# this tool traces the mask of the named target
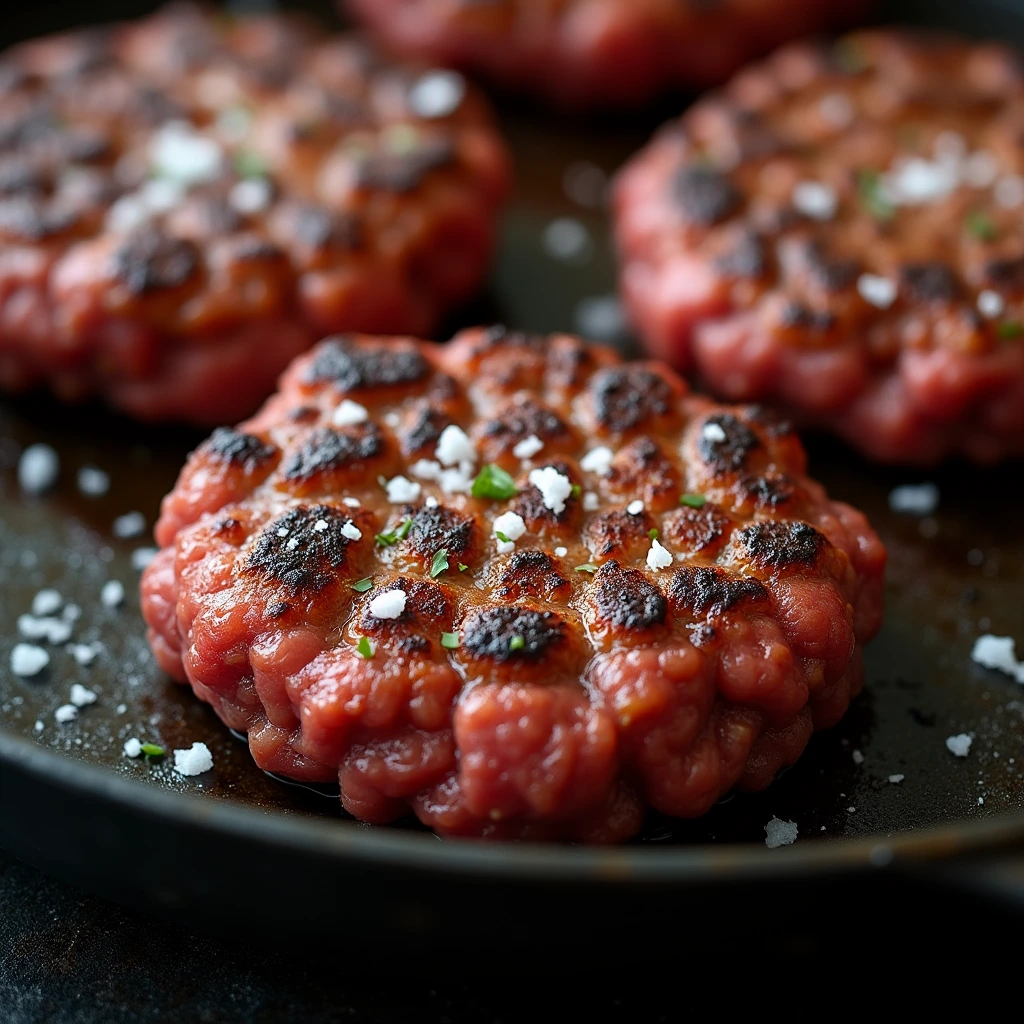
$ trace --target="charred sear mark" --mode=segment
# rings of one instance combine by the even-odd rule
[[[667,613],[667,603],[663,594],[639,570],[621,567],[617,562],[611,561],[602,566],[594,578],[593,599],[597,615],[603,621],[615,627],[635,631],[653,628],[663,623]]]
[[[315,204],[305,203],[291,203],[281,213],[285,225],[287,236],[294,239],[301,248],[315,252],[326,250],[350,250],[358,248],[361,242],[361,234],[359,222],[354,215],[329,209]]]
[[[451,422],[450,418],[426,401],[418,401],[411,410],[411,418],[398,434],[402,453],[408,456],[414,455],[437,441],[445,427]]]
[[[718,567],[706,566],[689,566],[678,570],[673,575],[669,590],[669,598],[674,606],[698,617],[715,617],[744,601],[760,601],[768,598],[768,592],[758,580],[733,575]]]
[[[410,384],[422,380],[430,370],[428,362],[419,351],[411,347],[376,344],[358,345],[347,337],[340,336],[323,341],[317,348],[312,362],[305,373],[305,382],[310,383],[329,381],[344,391],[375,387],[390,387]]]
[[[567,598],[571,589],[569,582],[560,574],[554,561],[546,552],[534,549],[519,549],[498,564],[492,583],[493,592],[496,597],[509,601],[516,601],[529,597],[539,600],[551,600],[557,597]]]
[[[412,525],[404,542],[426,560],[432,559],[437,550],[447,549],[450,560],[466,553],[472,545],[476,524],[472,517],[464,516],[449,508],[439,505],[432,508],[424,506],[416,508],[406,508],[404,514],[411,517]]]
[[[267,609],[268,616],[271,618],[278,618],[284,615],[291,609],[291,605],[287,602],[281,601],[277,601],[269,605]]]
[[[225,427],[217,427],[203,445],[205,451],[232,465],[243,467],[249,472],[273,458],[278,450],[273,444],[267,443],[257,436]]]
[[[490,453],[495,454],[509,450],[520,441],[533,435],[547,442],[564,439],[570,436],[569,428],[553,410],[529,396],[520,394],[498,410],[494,418],[483,423],[483,435]]]
[[[360,630],[369,634],[391,633],[400,631],[412,634],[416,631],[440,631],[449,627],[452,613],[451,603],[441,586],[431,581],[401,576],[384,587],[374,589],[363,595],[363,606],[360,616]],[[401,589],[406,595],[405,608],[396,619],[379,619],[368,610],[373,599],[385,593]]]
[[[852,259],[840,259],[828,253],[819,240],[812,240],[802,247],[802,258],[809,274],[816,284],[827,292],[837,293],[853,285],[860,271],[860,263]]]
[[[990,261],[985,265],[984,273],[986,281],[993,285],[1019,291],[1024,291],[1024,257],[1015,257]]]
[[[703,461],[718,473],[738,470],[744,466],[750,453],[760,447],[760,441],[751,429],[731,413],[719,413],[708,417],[704,422],[697,445],[699,455]]]
[[[245,234],[229,240],[230,253],[233,258],[242,263],[277,262],[283,261],[286,257],[284,250],[268,240],[252,234]]]
[[[630,492],[641,495],[649,501],[654,501],[660,496],[678,491],[677,476],[673,465],[657,442],[649,437],[645,436],[636,439],[619,450],[611,465],[608,478],[610,485],[620,493]]]
[[[130,293],[140,295],[155,290],[176,288],[186,283],[195,273],[199,265],[199,252],[195,245],[188,240],[167,236],[152,227],[134,234],[124,241],[113,255],[113,273],[127,288]]]
[[[347,560],[347,548],[351,542],[341,533],[341,528],[352,519],[332,506],[316,505],[311,507],[298,506],[268,525],[257,538],[244,564],[244,570],[253,571],[265,578],[287,585],[295,591],[320,591],[337,579]]]
[[[0,161],[0,195],[6,196],[22,193],[29,197],[37,197],[41,195],[48,182],[48,177],[41,169],[26,161],[16,158],[5,158]]]
[[[785,474],[770,473],[763,475],[745,476],[737,483],[742,494],[754,500],[759,507],[766,508],[776,508],[790,500],[794,493],[794,487],[792,482]]]
[[[913,298],[926,302],[947,302],[956,299],[962,292],[960,282],[948,266],[940,262],[931,262],[903,266],[901,270],[901,279],[904,286]]]
[[[724,277],[742,279],[758,279],[766,273],[767,261],[764,245],[758,236],[751,232],[743,232],[734,245],[718,255],[714,262],[715,270]]]
[[[513,605],[481,608],[473,611],[464,620],[462,630],[462,648],[472,656],[500,663],[514,659],[538,661],[552,648],[566,641],[567,628],[560,617],[551,611],[540,612],[529,608]]]
[[[448,139],[422,139],[414,149],[398,152],[380,152],[368,155],[358,161],[356,169],[357,184],[361,187],[402,193],[416,189],[429,173],[454,162],[456,155],[454,144]]]
[[[663,522],[662,528],[666,541],[675,548],[693,552],[704,551],[721,547],[732,527],[732,521],[718,506],[708,503],[699,508],[681,507],[669,514]]]
[[[780,416],[777,411],[763,405],[750,405],[745,408],[748,419],[759,426],[772,438],[788,436],[795,433],[795,427],[791,421]]]
[[[688,165],[680,169],[673,180],[673,194],[686,220],[701,226],[709,226],[729,216],[737,210],[741,201],[741,194],[734,184],[722,173],[710,167],[702,165]]]
[[[501,349],[518,349],[543,354],[547,344],[546,340],[542,335],[521,331],[511,330],[501,323],[490,327],[482,332],[477,348],[481,352],[486,350]]]
[[[74,211],[56,209],[40,199],[35,199],[24,196],[17,196],[0,201],[0,233],[31,241],[38,241],[61,233],[72,227],[77,222],[77,215]]]
[[[299,448],[289,453],[282,470],[286,480],[305,480],[321,473],[348,467],[375,457],[384,449],[377,428],[371,424],[356,432],[341,432],[323,426],[314,430],[304,439]]]
[[[561,338],[549,345],[546,356],[547,364],[545,374],[545,382],[550,386],[563,389],[579,386],[582,382],[584,374],[594,365],[594,359],[592,353],[574,338]]]
[[[754,523],[740,530],[737,536],[742,544],[759,564],[778,568],[794,565],[812,565],[827,541],[824,536],[807,523],[796,521],[767,520]]]
[[[820,333],[825,333],[832,327],[835,318],[830,311],[821,309],[814,309],[797,302],[787,302],[781,311],[780,318],[780,325],[785,328],[798,328]]]
[[[606,557],[613,555],[623,555],[636,545],[647,542],[649,531],[653,526],[653,521],[646,511],[634,516],[623,509],[619,509],[599,514],[591,518],[586,524],[583,537],[584,543],[595,556]]]
[[[596,420],[607,430],[618,433],[629,430],[658,416],[666,415],[671,409],[673,394],[672,388],[658,373],[644,367],[628,365],[608,368],[597,373],[592,380],[590,387],[593,397]]]

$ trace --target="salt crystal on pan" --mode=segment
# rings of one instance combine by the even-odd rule
[[[529,483],[536,487],[540,492],[544,506],[552,511],[557,515],[564,511],[567,499],[572,491],[572,484],[569,478],[553,467],[549,466],[532,470],[528,477]]]
[[[960,734],[951,736],[946,739],[946,748],[953,754],[958,757],[964,757],[968,756],[972,743],[972,737],[967,734]]]
[[[389,502],[399,504],[414,501],[420,496],[421,484],[409,480],[400,474],[387,482],[386,487],[387,498]]]
[[[65,704],[57,708],[54,713],[54,717],[57,723],[64,724],[74,720],[77,716],[79,710],[72,704]]]
[[[890,491],[888,499],[890,509],[895,512],[919,516],[928,516],[935,512],[938,507],[940,495],[938,487],[933,483],[927,483],[902,485],[897,487]]]
[[[332,423],[337,426],[345,426],[358,424],[366,421],[369,415],[367,408],[347,398],[341,402],[332,415]]]
[[[62,618],[48,617],[38,617],[31,615],[20,615],[17,620],[17,627],[20,634],[31,640],[43,640],[55,644],[65,643],[71,637],[72,629],[71,624]]]
[[[586,472],[592,472],[600,476],[606,476],[610,471],[610,465],[614,456],[613,450],[605,446],[597,446],[585,454],[579,464],[581,469]]]
[[[516,444],[513,449],[513,455],[520,459],[528,459],[542,450],[544,446],[544,442],[535,435],[531,435]]]
[[[904,781],[905,776],[902,774],[892,774],[888,776],[888,782],[891,784],[898,784]]]
[[[81,494],[91,497],[98,497],[108,493],[110,486],[110,477],[104,470],[91,466],[84,466],[79,469],[77,476],[77,485]]]
[[[712,443],[721,443],[727,441],[727,435],[721,424],[710,422],[704,425],[702,429],[702,438]]]
[[[123,602],[125,594],[123,585],[117,580],[109,580],[102,587],[100,596],[101,604],[105,607],[110,608],[114,608],[118,606]]]
[[[853,762],[857,765],[862,765],[865,759],[864,756],[860,750],[856,749],[852,751],[852,758]]]
[[[670,566],[673,561],[672,555],[656,538],[652,543],[646,557],[646,564],[653,570],[658,570]]]
[[[1015,644],[1013,638],[985,634],[976,639],[971,655],[972,660],[983,667],[1000,671],[1014,678],[1020,683],[1024,683],[1024,664],[1015,657]]]
[[[212,180],[218,176],[222,167],[223,152],[217,142],[195,131],[191,125],[182,121],[172,121],[162,126],[152,137],[149,153],[150,163],[157,174],[185,185]]]
[[[196,776],[212,769],[213,765],[212,755],[206,744],[198,742],[192,744],[190,749],[177,749],[173,751],[174,765],[174,770],[184,776]]]
[[[159,548],[147,546],[138,548],[133,551],[131,555],[131,562],[132,568],[138,571],[142,571],[149,565],[159,552]]]
[[[468,493],[471,489],[474,476],[461,466],[443,470],[438,481],[440,487],[445,494]]]
[[[112,530],[114,536],[120,539],[126,539],[142,535],[146,529],[146,520],[143,514],[137,511],[131,511],[116,518],[113,523]]]
[[[426,508],[437,508],[439,503],[437,498],[429,494],[425,499],[424,504]]]
[[[231,189],[228,196],[228,201],[232,208],[243,215],[249,215],[259,213],[268,208],[273,197],[273,187],[267,179],[262,177],[251,177],[238,181]]]
[[[77,664],[84,667],[92,663],[95,659],[98,653],[95,646],[88,644],[71,644],[69,650]]]
[[[360,540],[363,532],[350,521],[343,524],[340,529],[340,533],[347,539],[354,541]]]
[[[584,224],[572,217],[559,217],[549,223],[544,230],[542,238],[543,245],[548,254],[557,259],[564,260],[576,260],[586,255],[591,245],[589,232]]]
[[[794,843],[798,836],[798,827],[796,823],[783,820],[773,817],[764,828],[766,835],[765,845],[770,849]]]
[[[11,671],[17,676],[25,678],[35,676],[49,664],[50,658],[46,650],[34,644],[17,643],[11,651],[10,662]]]
[[[456,72],[447,70],[434,70],[422,75],[414,84],[408,94],[409,106],[413,113],[420,117],[428,119],[444,118],[455,112],[465,96],[466,86],[464,78]]]
[[[75,682],[71,688],[69,698],[71,703],[77,707],[83,707],[91,704],[97,702],[97,694],[93,691]]]
[[[595,493],[591,492],[587,492],[583,495],[582,504],[584,511],[593,511],[597,510],[600,504],[599,496]]]
[[[639,499],[635,499],[628,504],[626,510],[629,515],[640,515],[644,510],[644,505],[643,501]]]
[[[526,531],[526,525],[523,517],[514,512],[508,511],[496,517],[492,524],[492,532],[495,536],[499,533],[503,534],[514,542],[523,536]]]
[[[138,758],[142,752],[142,743],[136,738],[130,738],[123,744],[123,751],[124,755],[130,758]]]
[[[442,473],[442,467],[438,461],[420,458],[409,467],[409,471],[411,475],[420,479],[429,480],[439,480]]]
[[[887,278],[872,274],[862,274],[857,281],[857,291],[865,301],[879,309],[887,309],[892,306],[897,296],[897,285]]]
[[[380,619],[397,619],[405,610],[407,597],[405,591],[398,589],[382,592],[371,600],[369,607],[370,614]]]
[[[35,596],[32,603],[32,615],[37,616],[46,616],[51,615],[60,609],[63,604],[63,597],[59,592],[51,588],[39,591]]]
[[[559,546],[554,549],[554,553],[557,557],[561,558],[566,556],[568,552],[567,548],[563,546]]]
[[[991,319],[1001,316],[1005,310],[1006,306],[1005,301],[1001,295],[995,291],[986,289],[979,293],[977,300],[977,307],[979,312],[984,316]]]
[[[451,424],[443,430],[438,440],[435,450],[436,459],[444,466],[451,466],[465,462],[473,463],[476,459],[476,452],[468,435],[457,425]]]
[[[360,507],[360,501],[353,497],[342,497],[342,503],[348,507],[352,507],[355,508]]]
[[[59,476],[60,462],[56,451],[47,444],[33,444],[26,448],[20,457],[17,474],[20,487],[28,493],[41,494],[53,487]]]
[[[792,201],[795,209],[806,216],[818,220],[830,220],[835,216],[838,204],[836,193],[830,186],[815,181],[800,181],[794,187],[792,193]]]

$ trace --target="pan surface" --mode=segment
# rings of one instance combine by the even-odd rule
[[[245,892],[284,872],[310,900],[297,915],[308,925],[319,917],[315,892],[327,893],[341,872],[359,877],[367,913],[382,889],[396,898],[429,877],[437,887],[406,924],[414,931],[435,927],[438,904],[489,880],[506,882],[517,895],[536,886],[628,888],[665,885],[690,892],[769,877],[794,885],[841,870],[853,872],[1024,842],[1024,689],[1010,679],[971,664],[970,647],[982,632],[1024,638],[1024,539],[1010,529],[1024,497],[1020,466],[983,471],[956,464],[925,474],[868,465],[832,440],[810,437],[811,470],[834,495],[867,511],[890,552],[886,626],[867,652],[867,687],[838,728],[815,736],[802,760],[763,794],[733,796],[697,822],[651,821],[639,839],[617,850],[443,842],[411,825],[386,829],[362,827],[341,813],[335,796],[283,783],[258,771],[243,744],[223,728],[209,709],[156,671],[146,646],[136,593],[139,570],[161,499],[199,435],[186,429],[142,427],[95,406],[69,407],[37,396],[0,400],[0,846],[114,897],[180,915],[196,908],[246,914]],[[614,270],[600,197],[606,176],[643,143],[668,110],[604,122],[562,121],[539,110],[501,110],[515,156],[518,181],[488,299],[451,326],[498,319],[523,330],[569,330],[629,348],[613,298]],[[62,645],[50,646],[51,665],[33,679],[17,678],[8,668],[21,616],[44,587],[81,609],[71,641],[94,646],[96,657],[84,666]],[[175,774],[168,760],[127,759],[121,748],[132,737],[174,749],[204,741],[213,753],[215,770],[191,779]],[[25,494],[17,483],[17,462],[25,445],[50,444],[62,462],[58,485],[42,497]],[[895,514],[887,504],[893,486],[933,481],[941,493],[937,512],[924,518]],[[1024,16],[995,5],[974,10],[973,28],[1024,37]],[[765,825],[774,817],[797,824],[800,838],[784,850],[765,848]],[[92,498],[78,490],[78,473],[97,466],[110,476],[109,492]],[[79,682],[98,697],[63,724],[55,716]],[[142,513],[146,526],[141,536],[115,537],[114,520],[130,512]],[[110,579],[124,584],[125,602],[110,608],[99,597]],[[10,30],[21,34],[51,27],[30,11]],[[967,757],[954,757],[945,740],[961,733],[973,738]],[[523,914],[530,901],[517,898],[508,907]]]

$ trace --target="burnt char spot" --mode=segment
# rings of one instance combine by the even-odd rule
[[[759,601],[768,598],[768,592],[758,580],[733,575],[718,567],[708,566],[688,566],[675,571],[669,589],[669,597],[673,605],[697,617],[717,616],[743,601]]]
[[[550,600],[560,594],[566,598],[571,590],[569,582],[559,572],[555,562],[546,552],[534,549],[518,549],[498,565],[493,582],[493,591],[496,597],[510,601],[516,601],[528,597]]]
[[[241,432],[231,428],[217,427],[203,446],[206,451],[233,465],[242,466],[248,471],[269,460],[277,454],[277,448],[254,435]]]
[[[760,447],[760,441],[750,428],[731,413],[719,413],[709,417],[704,421],[697,445],[698,452],[702,460],[717,472],[725,472],[742,468],[750,452]],[[717,439],[717,431],[712,431],[710,435],[706,428],[710,425],[719,427],[725,435],[724,439]]]
[[[674,494],[678,491],[677,476],[674,465],[666,456],[658,442],[644,435],[619,450],[611,465],[608,480],[611,486],[620,493],[627,492],[643,496],[648,502],[654,502],[670,493]]]
[[[244,570],[256,572],[263,577],[286,585],[297,591],[309,590],[320,591],[338,578],[340,570],[347,562],[347,548],[351,542],[341,534],[341,527],[352,520],[349,516],[331,506],[317,505],[312,507],[297,506],[270,523],[257,538],[244,564]],[[327,528],[318,527],[319,522],[326,522]]]
[[[745,476],[739,482],[739,487],[743,494],[753,499],[759,507],[765,507],[776,508],[790,500],[794,493],[794,487],[791,480],[783,474],[770,473],[759,476]]]
[[[356,183],[363,188],[375,188],[396,192],[406,192],[414,190],[430,172],[453,163],[456,155],[454,144],[448,139],[423,139],[415,148],[405,152],[386,152],[371,154],[362,158],[356,165]]]
[[[1016,291],[1024,291],[1024,257],[993,260],[986,264],[984,272],[986,280],[991,284],[1012,289]]]
[[[432,508],[426,506],[404,508],[404,515],[411,518],[412,524],[405,542],[425,559],[432,559],[435,553],[442,548],[447,549],[450,559],[456,558],[468,551],[472,543],[476,525],[472,517],[463,516],[452,509],[439,505]]]
[[[739,540],[756,561],[763,565],[780,568],[792,565],[810,565],[815,561],[822,548],[827,542],[824,536],[807,523],[796,521],[767,520],[753,523],[738,532]]]
[[[483,331],[476,349],[481,352],[490,349],[523,349],[543,355],[546,345],[546,339],[541,335],[527,332],[511,330],[503,324],[496,324]]]
[[[646,511],[634,516],[621,508],[594,516],[586,524],[583,537],[584,542],[595,556],[606,557],[613,554],[621,555],[627,553],[633,545],[647,542],[653,521]]]
[[[304,377],[306,384],[329,380],[342,390],[405,385],[420,381],[430,370],[428,362],[416,348],[378,345],[358,346],[347,337],[339,336],[325,341],[318,346],[313,360]]]
[[[710,167],[702,165],[688,165],[680,169],[674,177],[672,185],[673,194],[685,218],[692,223],[704,226],[712,225],[735,212],[741,201],[740,192],[724,174]]]
[[[330,248],[347,250],[357,248],[360,243],[359,223],[353,215],[331,210],[318,205],[305,203],[292,203],[285,207],[281,215],[288,230],[288,236],[294,238],[301,247],[315,252]]]
[[[545,383],[552,387],[563,389],[578,387],[582,382],[584,372],[590,369],[595,362],[592,352],[575,338],[560,338],[547,349],[547,364],[545,372]]]
[[[830,255],[820,241],[812,240],[803,247],[803,257],[810,275],[819,286],[829,292],[839,292],[851,286],[860,272],[860,263],[852,259],[840,259]]]
[[[414,455],[437,441],[445,427],[451,422],[449,417],[434,407],[427,401],[418,401],[413,408],[411,422],[401,430],[399,437],[402,453],[408,456]]]
[[[519,394],[497,411],[496,416],[483,424],[483,434],[487,441],[488,450],[492,455],[509,450],[520,441],[533,435],[546,442],[570,436],[569,428],[555,412],[530,396]]]
[[[813,309],[797,302],[787,302],[780,313],[780,325],[785,328],[800,328],[820,333],[828,331],[833,324],[835,319],[832,313],[827,310]]]
[[[47,182],[47,177],[42,170],[23,160],[15,158],[0,160],[0,195],[7,195],[19,193],[26,193],[36,196],[42,192]]]
[[[617,562],[611,561],[602,566],[594,578],[595,587],[593,596],[597,616],[613,626],[633,631],[651,628],[664,623],[667,611],[667,602],[663,594],[639,570],[621,567]]]
[[[367,633],[394,632],[397,624],[401,625],[402,631],[413,629],[439,632],[451,622],[452,609],[450,600],[439,585],[430,581],[406,577],[400,577],[384,587],[375,589],[366,594],[360,618],[360,629]],[[395,619],[380,619],[370,613],[369,605],[373,598],[384,593],[400,589],[406,593],[406,603],[403,612]]]
[[[609,431],[624,432],[648,421],[653,417],[667,414],[671,408],[673,392],[668,383],[656,372],[640,366],[619,366],[605,369],[595,374],[590,386],[594,401],[595,415],[599,423]]]
[[[290,453],[283,466],[283,473],[286,479],[293,480],[307,479],[319,473],[342,468],[375,457],[383,448],[377,428],[371,425],[356,433],[344,433],[325,427],[316,428],[305,438],[300,447]]]
[[[0,201],[0,232],[27,240],[36,241],[64,232],[74,225],[78,215],[69,210],[60,210],[49,207],[40,200],[34,200],[24,196],[18,196]]]
[[[124,283],[130,293],[138,295],[154,290],[179,287],[189,280],[196,271],[199,264],[199,252],[194,244],[184,239],[170,237],[151,227],[129,236],[113,254],[113,274]]]
[[[901,267],[901,279],[911,296],[920,301],[950,301],[958,297],[961,292],[960,283],[949,267],[941,262],[920,263]]]
[[[285,253],[281,248],[268,240],[255,235],[242,235],[229,240],[230,252],[233,257],[241,262],[282,261],[285,257]]]
[[[765,274],[767,261],[764,246],[759,237],[751,232],[744,232],[734,246],[719,255],[714,262],[715,270],[724,277],[746,279],[760,278]]]
[[[272,618],[277,618],[283,616],[290,610],[291,606],[288,602],[278,601],[269,605],[267,609],[268,616]]]
[[[699,508],[680,507],[665,518],[661,526],[666,540],[674,547],[693,552],[704,551],[721,547],[732,525],[730,518],[716,505],[708,503]]]
[[[759,405],[750,405],[745,408],[748,419],[759,426],[772,438],[788,436],[795,433],[795,427],[791,421],[780,416],[778,412],[768,407]]]
[[[541,612],[528,608],[514,605],[485,607],[472,611],[463,622],[463,649],[476,658],[487,658],[499,663],[515,659],[540,661],[549,649],[565,641],[567,634],[566,626],[559,616],[549,611]],[[517,637],[523,642],[514,650],[511,645]]]

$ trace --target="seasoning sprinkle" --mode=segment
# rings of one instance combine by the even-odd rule
[[[888,221],[893,217],[895,210],[892,202],[886,195],[883,188],[881,175],[876,170],[866,169],[859,173],[857,179],[857,188],[859,201],[870,215],[881,221]]]
[[[367,577],[351,585],[351,589],[359,593],[367,592],[372,586],[372,577]]]
[[[685,493],[679,499],[679,504],[694,508],[700,508],[704,506],[707,500],[704,495],[696,493]]]
[[[458,633],[454,632],[443,632],[441,636],[441,644],[443,648],[450,649],[457,649],[460,645],[460,638]]]
[[[525,646],[525,638],[520,635],[515,635],[510,639],[509,646],[510,651],[515,651],[523,649]]]
[[[142,754],[147,757],[156,758],[165,756],[165,749],[161,746],[157,744],[147,742],[142,744],[140,748]]]
[[[1024,335],[1024,325],[1019,321],[1010,320],[1001,322],[996,328],[996,332],[999,337],[1003,339],[1013,339]]]
[[[447,548],[441,548],[434,554],[430,571],[430,577],[434,579],[449,568],[448,553]]]
[[[367,637],[362,636],[359,641],[356,649],[361,656],[366,659],[371,659],[374,655],[374,649],[371,643]]]
[[[649,539],[654,540],[658,538],[659,532],[657,528],[651,528],[648,532]]]
[[[574,571],[579,572],[596,573],[598,570],[598,566],[593,563],[585,563],[575,567]]]
[[[495,500],[506,500],[517,494],[514,478],[499,466],[492,464],[485,464],[472,482],[471,493],[474,498],[489,498]]]
[[[965,220],[965,227],[969,234],[980,241],[989,242],[995,241],[998,236],[998,230],[993,220],[985,211],[976,210],[969,213]]]

